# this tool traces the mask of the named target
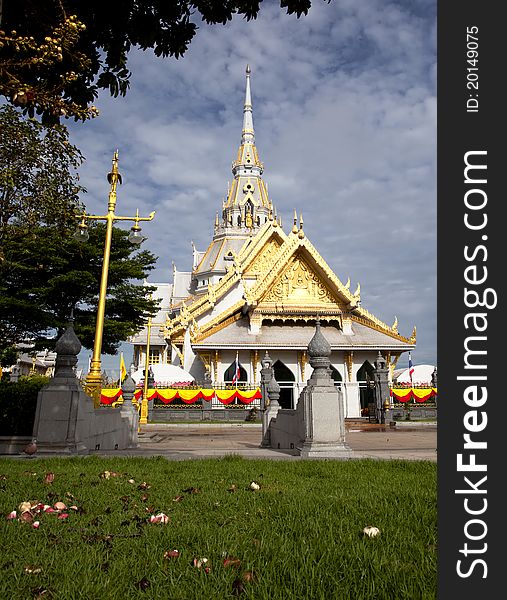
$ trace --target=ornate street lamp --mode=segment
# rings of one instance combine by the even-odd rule
[[[80,216],[81,220],[74,237],[79,240],[85,242],[89,239],[87,221],[91,220],[100,221],[106,221],[106,232],[96,322],[93,353],[90,365],[90,369],[85,382],[85,392],[93,398],[95,407],[100,406],[100,394],[102,386],[101,363],[101,356],[107,287],[113,227],[115,221],[134,221],[128,238],[131,243],[139,245],[146,239],[141,233],[140,221],[150,221],[154,218],[155,210],[147,217],[140,217],[137,209],[135,217],[120,216],[115,214],[115,210],[117,198],[116,193],[117,184],[122,182],[121,175],[118,170],[118,153],[116,149],[112,161],[112,169],[107,177],[111,187],[108,199],[108,211],[106,215],[90,215],[85,212]]]

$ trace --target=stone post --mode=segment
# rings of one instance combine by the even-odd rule
[[[315,333],[308,346],[309,361],[314,370],[300,397],[296,410],[299,415],[302,429],[301,434],[302,443],[299,449],[302,458],[350,458],[351,449],[345,442],[345,425],[342,395],[336,388],[330,374],[330,361],[331,347],[321,332],[320,322],[317,318]]]
[[[120,414],[128,420],[129,426],[127,444],[127,448],[138,448],[139,413],[136,406],[133,401],[134,399],[135,383],[129,374],[124,381],[122,385],[123,401]]]
[[[431,377],[431,384],[436,390],[438,387],[437,367],[435,367]],[[435,398],[435,405],[437,408],[438,404],[437,402],[438,398],[438,392]]]
[[[55,350],[57,354],[54,375],[48,384],[42,388],[38,395],[37,406],[34,424],[33,435],[37,440],[38,453],[55,452],[66,454],[83,454],[88,453],[87,445],[89,434],[89,429],[94,409],[92,399],[85,394],[75,375],[74,368],[78,360],[77,356],[81,349],[81,344],[74,331],[72,319],[66,330],[56,343]]]
[[[261,447],[270,447],[269,432],[269,421],[272,417],[268,412],[270,405],[270,401],[268,389],[268,384],[274,376],[272,366],[273,361],[266,350],[264,357],[261,362],[262,366],[261,371],[261,379],[260,384],[262,397],[261,402],[262,437]]]
[[[389,373],[385,359],[384,359],[379,350],[376,360],[374,362],[375,369],[374,374],[375,393],[376,403],[376,412],[377,422],[383,424],[391,420],[389,383],[388,379]]]
[[[212,400],[202,399],[202,421],[210,421],[212,418]],[[205,372],[203,386],[206,389],[211,389],[213,386],[210,373],[207,369]]]

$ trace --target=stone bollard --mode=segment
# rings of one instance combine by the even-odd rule
[[[374,362],[375,369],[374,374],[375,393],[376,403],[376,414],[377,422],[382,424],[391,421],[390,398],[387,363],[379,351],[376,359]]]
[[[331,349],[330,345],[322,333],[319,319],[316,319],[316,332],[308,344],[308,353],[313,371],[311,376],[299,399],[296,410],[299,422],[302,429],[300,433],[301,445],[298,449],[302,458],[349,458],[351,453],[350,447],[345,443],[345,428],[343,404],[341,393],[337,391],[329,372]]]
[[[270,404],[270,400],[268,390],[268,384],[274,376],[272,366],[273,361],[266,350],[262,363],[261,374],[261,380],[260,384],[262,397],[261,402],[262,437],[261,446],[264,447],[270,447],[269,430],[269,422],[272,417],[269,415],[268,411]]]
[[[122,385],[123,399],[120,415],[128,419],[129,425],[128,438],[126,448],[138,448],[139,415],[137,407],[134,403],[134,399],[135,383],[129,374]]]

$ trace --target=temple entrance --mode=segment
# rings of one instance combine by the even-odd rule
[[[370,404],[375,404],[375,393],[373,372],[374,374],[374,368],[369,361],[365,361],[358,371],[356,376],[359,386],[361,414],[366,414]]]
[[[331,376],[334,381],[334,383],[335,387],[339,390],[341,390],[342,384],[342,377],[338,370],[336,368],[331,365],[330,368],[330,372]]]
[[[232,383],[233,379],[236,369],[236,365],[235,360],[227,369],[224,374],[224,382],[230,384]],[[240,376],[238,380],[240,382],[247,382],[248,378],[246,370],[239,363]]]
[[[280,386],[280,394],[279,403],[282,408],[287,408],[291,409],[294,408],[294,387],[295,377],[290,369],[281,361],[277,360],[273,365],[274,375],[275,379]]]

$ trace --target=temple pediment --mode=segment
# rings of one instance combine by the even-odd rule
[[[341,309],[347,308],[344,302],[324,279],[310,264],[308,258],[304,256],[304,252],[299,251],[293,255],[288,263],[275,279],[271,285],[258,301],[259,306],[268,304],[298,305],[309,307],[325,306],[326,307],[335,306]]]

